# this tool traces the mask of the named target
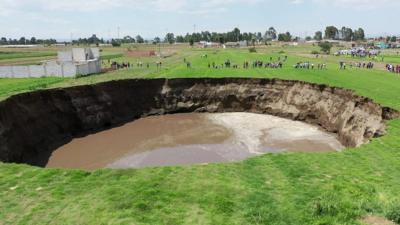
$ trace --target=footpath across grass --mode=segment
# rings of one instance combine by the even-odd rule
[[[356,149],[349,149],[339,153],[299,153],[269,154],[235,163],[139,169],[115,170],[106,169],[91,172],[57,169],[43,169],[24,165],[0,164],[0,224],[187,224],[271,224],[275,225],[344,224],[361,224],[361,219],[370,214],[394,220],[400,217],[400,125],[400,119],[388,121],[388,134]],[[28,91],[40,88],[59,87],[95,83],[115,79],[169,77],[273,77],[308,81],[353,89],[358,94],[369,97],[381,104],[400,110],[400,77],[379,70],[353,70],[339,71],[334,62],[327,58],[328,69],[320,71],[300,70],[293,69],[291,65],[305,58],[289,54],[289,60],[283,69],[208,69],[208,61],[222,63],[227,59],[239,64],[244,60],[279,57],[277,52],[263,52],[252,54],[242,50],[229,50],[215,54],[211,51],[183,51],[177,55],[165,60],[165,67],[159,71],[153,68],[145,69],[122,70],[112,73],[77,79],[58,80],[54,78],[31,80],[0,80],[0,95],[5,97],[21,91]],[[192,69],[187,69],[182,58],[192,62]],[[130,60],[134,62],[138,59],[121,58],[116,60]],[[208,59],[199,57],[208,52]],[[317,59],[311,61],[318,63]]]

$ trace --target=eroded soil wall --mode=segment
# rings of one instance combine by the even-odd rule
[[[7,162],[26,163],[39,166],[45,166],[53,150],[74,138],[107,129],[150,115],[186,112],[248,112],[268,114],[318,125],[327,131],[337,133],[342,144],[349,147],[359,146],[373,137],[384,135],[385,129],[384,120],[391,119],[398,116],[398,112],[381,106],[366,98],[357,96],[352,91],[297,81],[286,81],[274,79],[243,79],[225,78],[223,79],[175,79],[123,80],[84,86],[39,91],[21,94],[11,97],[0,103],[0,161]]]

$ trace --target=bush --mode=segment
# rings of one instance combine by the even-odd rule
[[[400,203],[396,203],[398,204],[392,204],[389,208],[386,213],[386,218],[398,224],[400,224]]]
[[[257,52],[256,48],[252,47],[253,48],[249,48],[249,52],[252,53],[256,53]]]
[[[249,52],[252,53],[256,53],[257,52],[256,48],[252,47],[253,48],[249,48]]]
[[[320,52],[316,50],[311,51],[311,55],[312,54],[316,55],[321,53]]]
[[[330,54],[331,49],[333,46],[331,43],[327,42],[321,42],[319,45],[319,46],[321,49],[321,51],[327,54]]]
[[[111,43],[113,47],[120,47],[121,45],[121,43],[117,41],[113,40],[112,43]]]
[[[325,215],[335,216],[339,213],[339,209],[338,202],[337,203],[336,199],[331,199],[324,197],[314,202],[313,207],[313,211],[314,215],[319,216],[327,216]]]
[[[286,51],[282,51],[282,50],[277,53],[282,54],[286,53],[284,52]]]

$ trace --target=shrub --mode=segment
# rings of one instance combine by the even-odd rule
[[[120,47],[121,45],[121,43],[117,41],[113,40],[112,43],[111,43],[113,47]]]
[[[312,54],[316,55],[321,53],[320,52],[316,50],[311,51],[311,55]]]
[[[252,53],[256,53],[257,52],[256,48],[252,47],[253,48],[249,48],[249,52]]]
[[[282,50],[277,53],[282,54],[286,53],[284,52],[286,51],[282,51]]]
[[[325,198],[321,198],[314,202],[313,207],[313,211],[314,215],[319,216],[324,216],[326,215],[335,216],[337,215],[339,211],[339,207],[337,202],[333,199]]]
[[[398,224],[400,224],[400,204],[399,202],[395,204],[392,204],[389,208],[386,213],[386,218]]]
[[[331,49],[333,46],[331,43],[327,42],[321,42],[319,45],[319,46],[321,49],[321,51],[327,54],[329,54],[331,50]]]

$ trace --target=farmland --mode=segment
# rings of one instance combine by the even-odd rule
[[[234,163],[119,170],[104,169],[91,172],[76,170],[46,169],[23,165],[0,163],[0,224],[363,224],[362,218],[371,215],[394,220],[400,217],[400,118],[387,122],[388,134],[358,148],[348,149],[342,152],[269,154]],[[356,59],[344,56],[322,55],[317,57],[310,52],[320,48],[311,45],[289,46],[275,44],[271,46],[258,46],[256,53],[250,53],[248,49],[200,49],[183,46],[161,46],[159,50],[175,53],[166,58],[150,57],[135,58],[125,56],[126,46],[119,48],[102,48],[104,66],[109,66],[108,61],[129,62],[133,67],[81,78],[52,78],[0,79],[0,99],[5,99],[15,94],[43,89],[87,85],[115,80],[128,79],[223,77],[261,78],[278,78],[288,80],[299,80],[354,90],[359,95],[367,97],[382,105],[400,110],[400,76],[384,70],[384,63],[399,63],[400,59],[395,52],[383,52],[384,62],[376,62],[375,68],[370,70],[351,68],[339,70],[338,62],[368,62],[368,58]],[[56,49],[38,50],[31,55],[22,53],[0,54],[0,63],[16,60],[36,60],[53,55]],[[282,68],[242,68],[243,62],[259,60],[265,61],[276,60],[288,57]],[[293,67],[296,63],[307,61],[315,65],[326,64],[327,69],[297,69]],[[240,68],[209,68],[209,64],[223,64],[227,59]],[[158,50],[157,46],[139,46],[140,49]],[[156,67],[155,62],[163,61],[161,69]],[[141,62],[145,65],[139,69],[136,65]],[[184,62],[190,62],[190,67]]]

